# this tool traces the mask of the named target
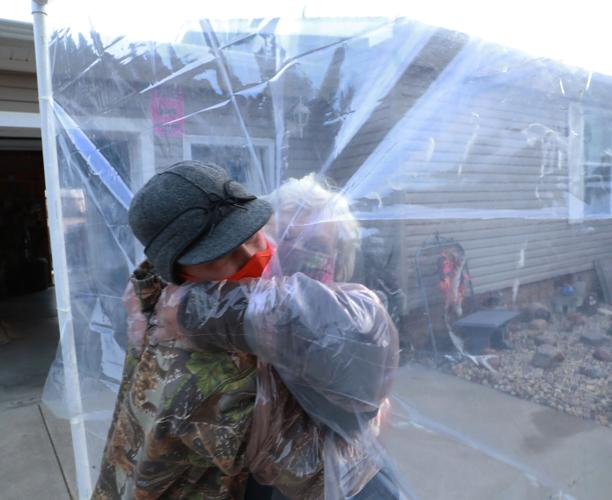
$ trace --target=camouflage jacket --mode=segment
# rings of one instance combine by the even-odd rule
[[[124,298],[128,314],[129,349],[117,403],[103,459],[100,477],[92,498],[97,499],[205,499],[243,499],[248,473],[252,473],[261,483],[274,485],[290,498],[311,499],[323,498],[323,463],[334,463],[332,482],[342,483],[342,491],[356,493],[377,471],[367,456],[367,446],[357,441],[350,444],[310,418],[273,368],[250,354],[226,345],[222,348],[200,340],[211,338],[207,332],[219,333],[218,324],[201,323],[196,336],[189,337],[179,328],[167,330],[158,327],[156,308],[165,285],[145,263],[132,276]],[[207,294],[200,287],[186,297],[214,296],[214,289]],[[332,453],[332,461],[323,456]]]
[[[129,347],[120,389],[97,484],[92,499],[243,499],[247,476],[245,452],[256,399],[257,359],[252,355],[222,351],[200,351],[191,349],[180,338],[159,342],[151,341],[154,328],[154,307],[165,284],[145,266],[141,266],[131,278],[123,301],[128,311]],[[322,467],[319,458],[308,479],[318,492],[322,493]],[[300,477],[299,481],[303,486],[306,480]]]

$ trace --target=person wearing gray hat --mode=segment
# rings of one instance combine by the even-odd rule
[[[315,499],[324,497],[324,486],[337,481],[340,498],[356,495],[379,473],[381,458],[368,456],[368,436],[377,429],[398,359],[397,331],[376,294],[354,283],[323,283],[300,272],[287,276],[260,276],[275,254],[262,229],[273,213],[271,205],[247,192],[241,185],[229,179],[221,167],[183,161],[153,177],[135,196],[129,212],[129,223],[144,248],[147,260],[132,274],[124,299],[128,314],[129,353],[94,498],[201,498],[242,499],[250,473],[261,483],[272,485],[290,498]],[[396,498],[390,493],[376,498]]]
[[[229,179],[222,167],[185,160],[156,175],[135,195],[129,210],[129,223],[135,235],[145,248],[145,254],[159,275],[168,282],[180,283],[184,281],[177,272],[179,266],[190,266],[209,263],[217,260],[239,247],[257,233],[268,222],[273,212],[269,203],[247,192],[242,185]]]

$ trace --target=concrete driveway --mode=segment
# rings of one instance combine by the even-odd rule
[[[394,423],[386,443],[399,465],[400,473],[417,498],[428,500],[526,499],[572,498],[590,500],[609,500],[612,496],[612,429],[529,402],[515,398],[489,388],[419,366],[407,366],[402,369],[395,386]]]
[[[74,466],[69,428],[67,421],[55,419],[40,403],[42,390],[50,364],[54,358],[59,337],[53,288],[45,291],[0,301],[0,318],[11,331],[14,340],[0,347],[0,499],[5,500],[66,500],[76,497]]]

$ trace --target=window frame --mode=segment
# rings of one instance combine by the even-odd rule
[[[153,132],[150,119],[145,119],[110,117],[96,117],[91,121],[91,125],[83,129],[86,134],[91,131],[101,132],[109,135],[110,138],[120,136],[126,136],[134,139],[134,141],[128,141],[131,158],[140,162],[139,168],[134,168],[133,164],[130,165],[130,188],[133,193],[137,192],[144,184],[150,178],[155,174],[155,153]],[[85,123],[90,120],[87,119],[82,122]]]
[[[129,187],[132,193],[136,193],[156,172],[155,167],[155,142],[151,119],[135,118],[105,117],[98,116],[92,117],[82,117],[77,117],[75,121],[84,124],[82,130],[87,136],[91,132],[99,132],[107,135],[112,141],[112,137],[120,137],[129,138],[128,143],[130,158],[130,180]],[[134,248],[130,255],[135,263],[144,259],[144,249],[138,240],[134,237]]]
[[[570,103],[568,111],[568,121],[569,125],[568,136],[568,178],[569,182],[568,213],[568,219],[570,223],[579,223],[585,220],[612,219],[612,193],[610,197],[608,211],[604,213],[589,213],[586,199],[588,178],[586,172],[587,167],[602,166],[597,162],[587,162],[585,150],[585,132],[586,120],[585,115],[590,112],[608,116],[612,119],[612,110],[606,109],[592,105],[585,106],[582,102],[575,101]],[[612,191],[612,165],[610,165],[610,187]]]
[[[185,134],[183,137],[183,155],[185,160],[193,160],[192,147],[200,145],[205,146],[232,146],[243,147],[246,141],[245,138],[237,136],[220,136]],[[271,183],[274,178],[275,143],[273,139],[257,137],[251,137],[250,140],[253,146],[264,148],[264,157],[266,164],[262,166],[264,184],[259,180],[258,185],[255,190],[257,194],[266,194],[265,185],[274,187]]]

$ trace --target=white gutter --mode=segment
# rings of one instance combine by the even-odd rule
[[[89,499],[92,491],[91,472],[87,450],[86,432],[83,411],[74,336],[74,327],[72,318],[65,244],[62,222],[61,194],[58,164],[49,49],[49,37],[46,27],[46,6],[49,0],[32,0],[32,6],[41,125],[48,217],[55,282],[55,290],[60,332],[60,346],[63,363],[65,382],[65,397],[69,411],[79,499]]]
[[[39,113],[16,112],[8,111],[0,111],[0,127],[19,128],[25,128],[38,129],[41,125],[41,117]]]

